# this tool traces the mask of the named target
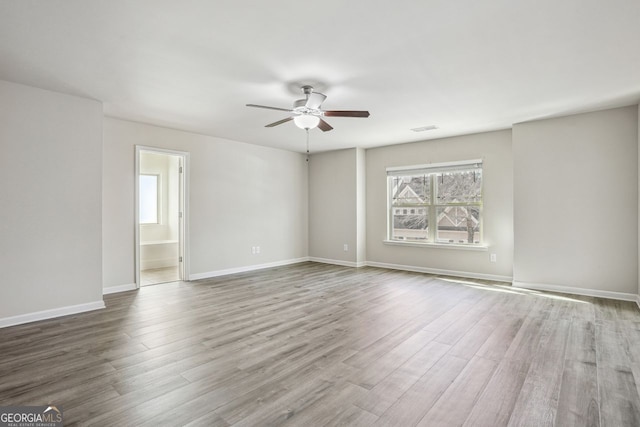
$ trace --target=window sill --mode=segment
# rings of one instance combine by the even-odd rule
[[[383,240],[383,244],[390,245],[403,246],[418,247],[435,248],[474,251],[488,251],[488,246],[480,245],[466,245],[456,244],[434,243],[430,243],[406,242],[394,240]]]

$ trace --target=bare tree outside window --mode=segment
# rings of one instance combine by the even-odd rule
[[[481,202],[482,174],[481,168],[472,170],[447,172],[437,174],[435,178],[437,193],[438,205],[450,205],[444,208],[438,208],[438,223],[436,240],[452,243],[480,243],[475,240],[475,234],[479,232],[480,224],[480,209],[468,204]]]

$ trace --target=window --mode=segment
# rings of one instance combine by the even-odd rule
[[[139,220],[140,224],[159,224],[159,190],[159,175],[151,175],[141,174],[139,177]]]
[[[480,245],[482,241],[482,161],[477,161],[450,163],[387,169],[389,202],[388,217],[388,240],[402,242],[449,244],[462,245]]]

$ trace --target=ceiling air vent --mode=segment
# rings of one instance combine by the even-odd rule
[[[412,131],[417,132],[421,132],[438,129],[438,127],[434,125],[427,125],[429,126],[424,126],[411,129]]]

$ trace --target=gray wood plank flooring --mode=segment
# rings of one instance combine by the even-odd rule
[[[640,311],[634,303],[516,289],[504,284],[373,268],[356,269],[313,263],[301,264],[199,281],[169,283],[105,297],[107,309],[35,323],[0,329],[0,406],[56,404],[64,408],[65,425],[100,426],[123,425],[150,426],[341,426],[640,426]]]

